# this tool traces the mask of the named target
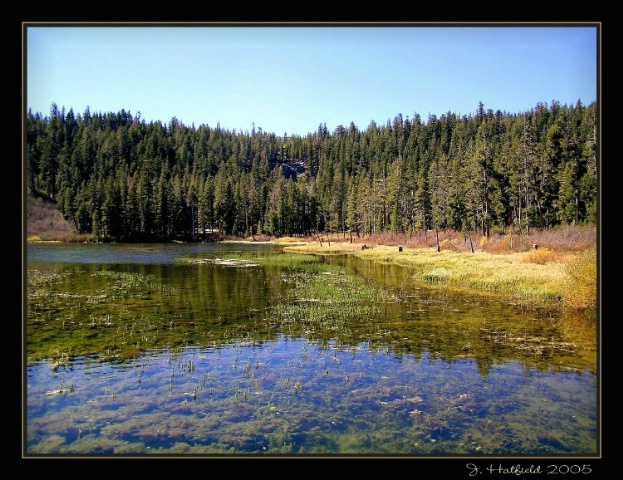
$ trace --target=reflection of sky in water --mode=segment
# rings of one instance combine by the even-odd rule
[[[276,448],[262,427],[263,421],[272,427],[291,429],[299,444],[328,449],[325,442],[359,438],[362,452],[378,453],[378,449],[360,439],[369,435],[403,453],[417,454],[437,451],[448,453],[467,452],[476,453],[486,448],[534,453],[554,446],[563,453],[595,453],[595,377],[590,374],[528,370],[516,361],[493,366],[486,376],[481,375],[474,359],[466,358],[451,363],[422,354],[421,358],[370,351],[363,345],[340,351],[330,345],[321,347],[303,339],[282,338],[261,344],[239,343],[216,349],[192,348],[143,356],[123,365],[92,362],[82,359],[54,371],[48,361],[27,367],[29,445],[36,445],[35,438],[55,432],[65,438],[66,448],[89,449],[86,438],[79,442],[70,432],[85,431],[108,438],[112,445],[121,438],[140,453],[159,448],[167,451],[177,443],[191,443],[209,451],[224,438],[233,444],[232,432],[243,431],[237,447],[242,453]],[[171,415],[186,426],[183,430],[168,426]],[[153,436],[139,433],[166,428],[169,433]],[[197,435],[205,424],[211,425],[209,436]]]
[[[240,245],[205,243],[179,244],[76,244],[68,248],[67,244],[43,243],[27,244],[27,258],[28,262],[35,261],[74,263],[121,264],[164,264],[177,263],[177,258],[184,255],[209,254],[216,254],[220,252],[247,250],[254,251],[266,249],[274,249],[274,246],[261,245]]]

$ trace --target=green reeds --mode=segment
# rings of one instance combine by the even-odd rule
[[[381,314],[384,310],[383,304],[397,301],[385,289],[370,286],[362,278],[346,274],[341,268],[324,264],[322,269],[306,271],[297,271],[286,278],[294,285],[290,292],[290,300],[277,306],[271,311],[271,321],[282,326],[286,326],[309,333],[314,332],[321,336],[351,335],[352,323],[359,324]]]

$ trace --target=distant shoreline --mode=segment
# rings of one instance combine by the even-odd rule
[[[529,235],[498,234],[477,238],[475,231],[466,236],[460,232],[416,232],[412,236],[384,234],[365,236],[348,233],[318,234],[305,237],[284,237],[276,238],[264,236],[241,238],[226,237],[217,241],[226,244],[272,244],[282,246],[285,251],[299,254],[332,255],[346,254],[380,262],[397,264],[409,268],[415,280],[420,280],[431,286],[506,297],[511,303],[550,306],[569,306],[576,309],[594,309],[596,304],[596,225],[562,227],[541,231],[535,230]],[[92,243],[94,236],[75,234],[59,212],[47,201],[31,199],[29,205],[28,230],[26,241],[30,243]]]

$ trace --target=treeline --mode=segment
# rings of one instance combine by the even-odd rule
[[[595,223],[597,214],[597,105],[583,106],[579,100],[575,106],[539,103],[528,112],[513,114],[485,110],[481,101],[474,115],[430,115],[425,122],[418,114],[405,118],[400,114],[382,126],[372,121],[364,131],[352,123],[329,132],[324,124],[305,136],[278,136],[253,127],[251,132],[236,132],[206,125],[188,127],[174,118],[167,124],[146,121],[123,110],[117,113],[76,114],[52,104],[48,117],[29,111],[26,120],[26,181],[29,192],[50,196],[79,233],[94,234],[100,239],[131,241],[195,239],[214,230],[226,235],[307,235],[319,232],[370,234],[385,232],[408,235],[426,229],[476,230],[487,236],[494,232],[528,232],[530,228],[546,228],[561,224]]]

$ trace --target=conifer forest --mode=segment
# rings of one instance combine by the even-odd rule
[[[219,125],[187,126],[173,117],[168,123],[148,122],[124,110],[117,113],[75,113],[53,103],[47,116],[29,110],[25,119],[25,183],[29,194],[49,197],[78,233],[89,234],[101,241],[189,241],[209,238],[213,234],[250,237],[257,235],[300,236],[327,233],[358,235],[388,232],[408,236],[423,230],[444,229],[488,235],[507,232],[529,233],[530,229],[544,229],[563,224],[593,224],[597,222],[598,184],[598,117],[596,104],[563,105],[553,100],[550,105],[541,102],[527,112],[510,113],[485,109],[481,101],[473,114],[459,116],[450,112],[422,119],[417,113],[404,117],[400,113],[382,125],[372,121],[363,130],[352,122],[329,131],[324,123],[305,135],[267,133],[253,123],[251,131],[225,130]]]

